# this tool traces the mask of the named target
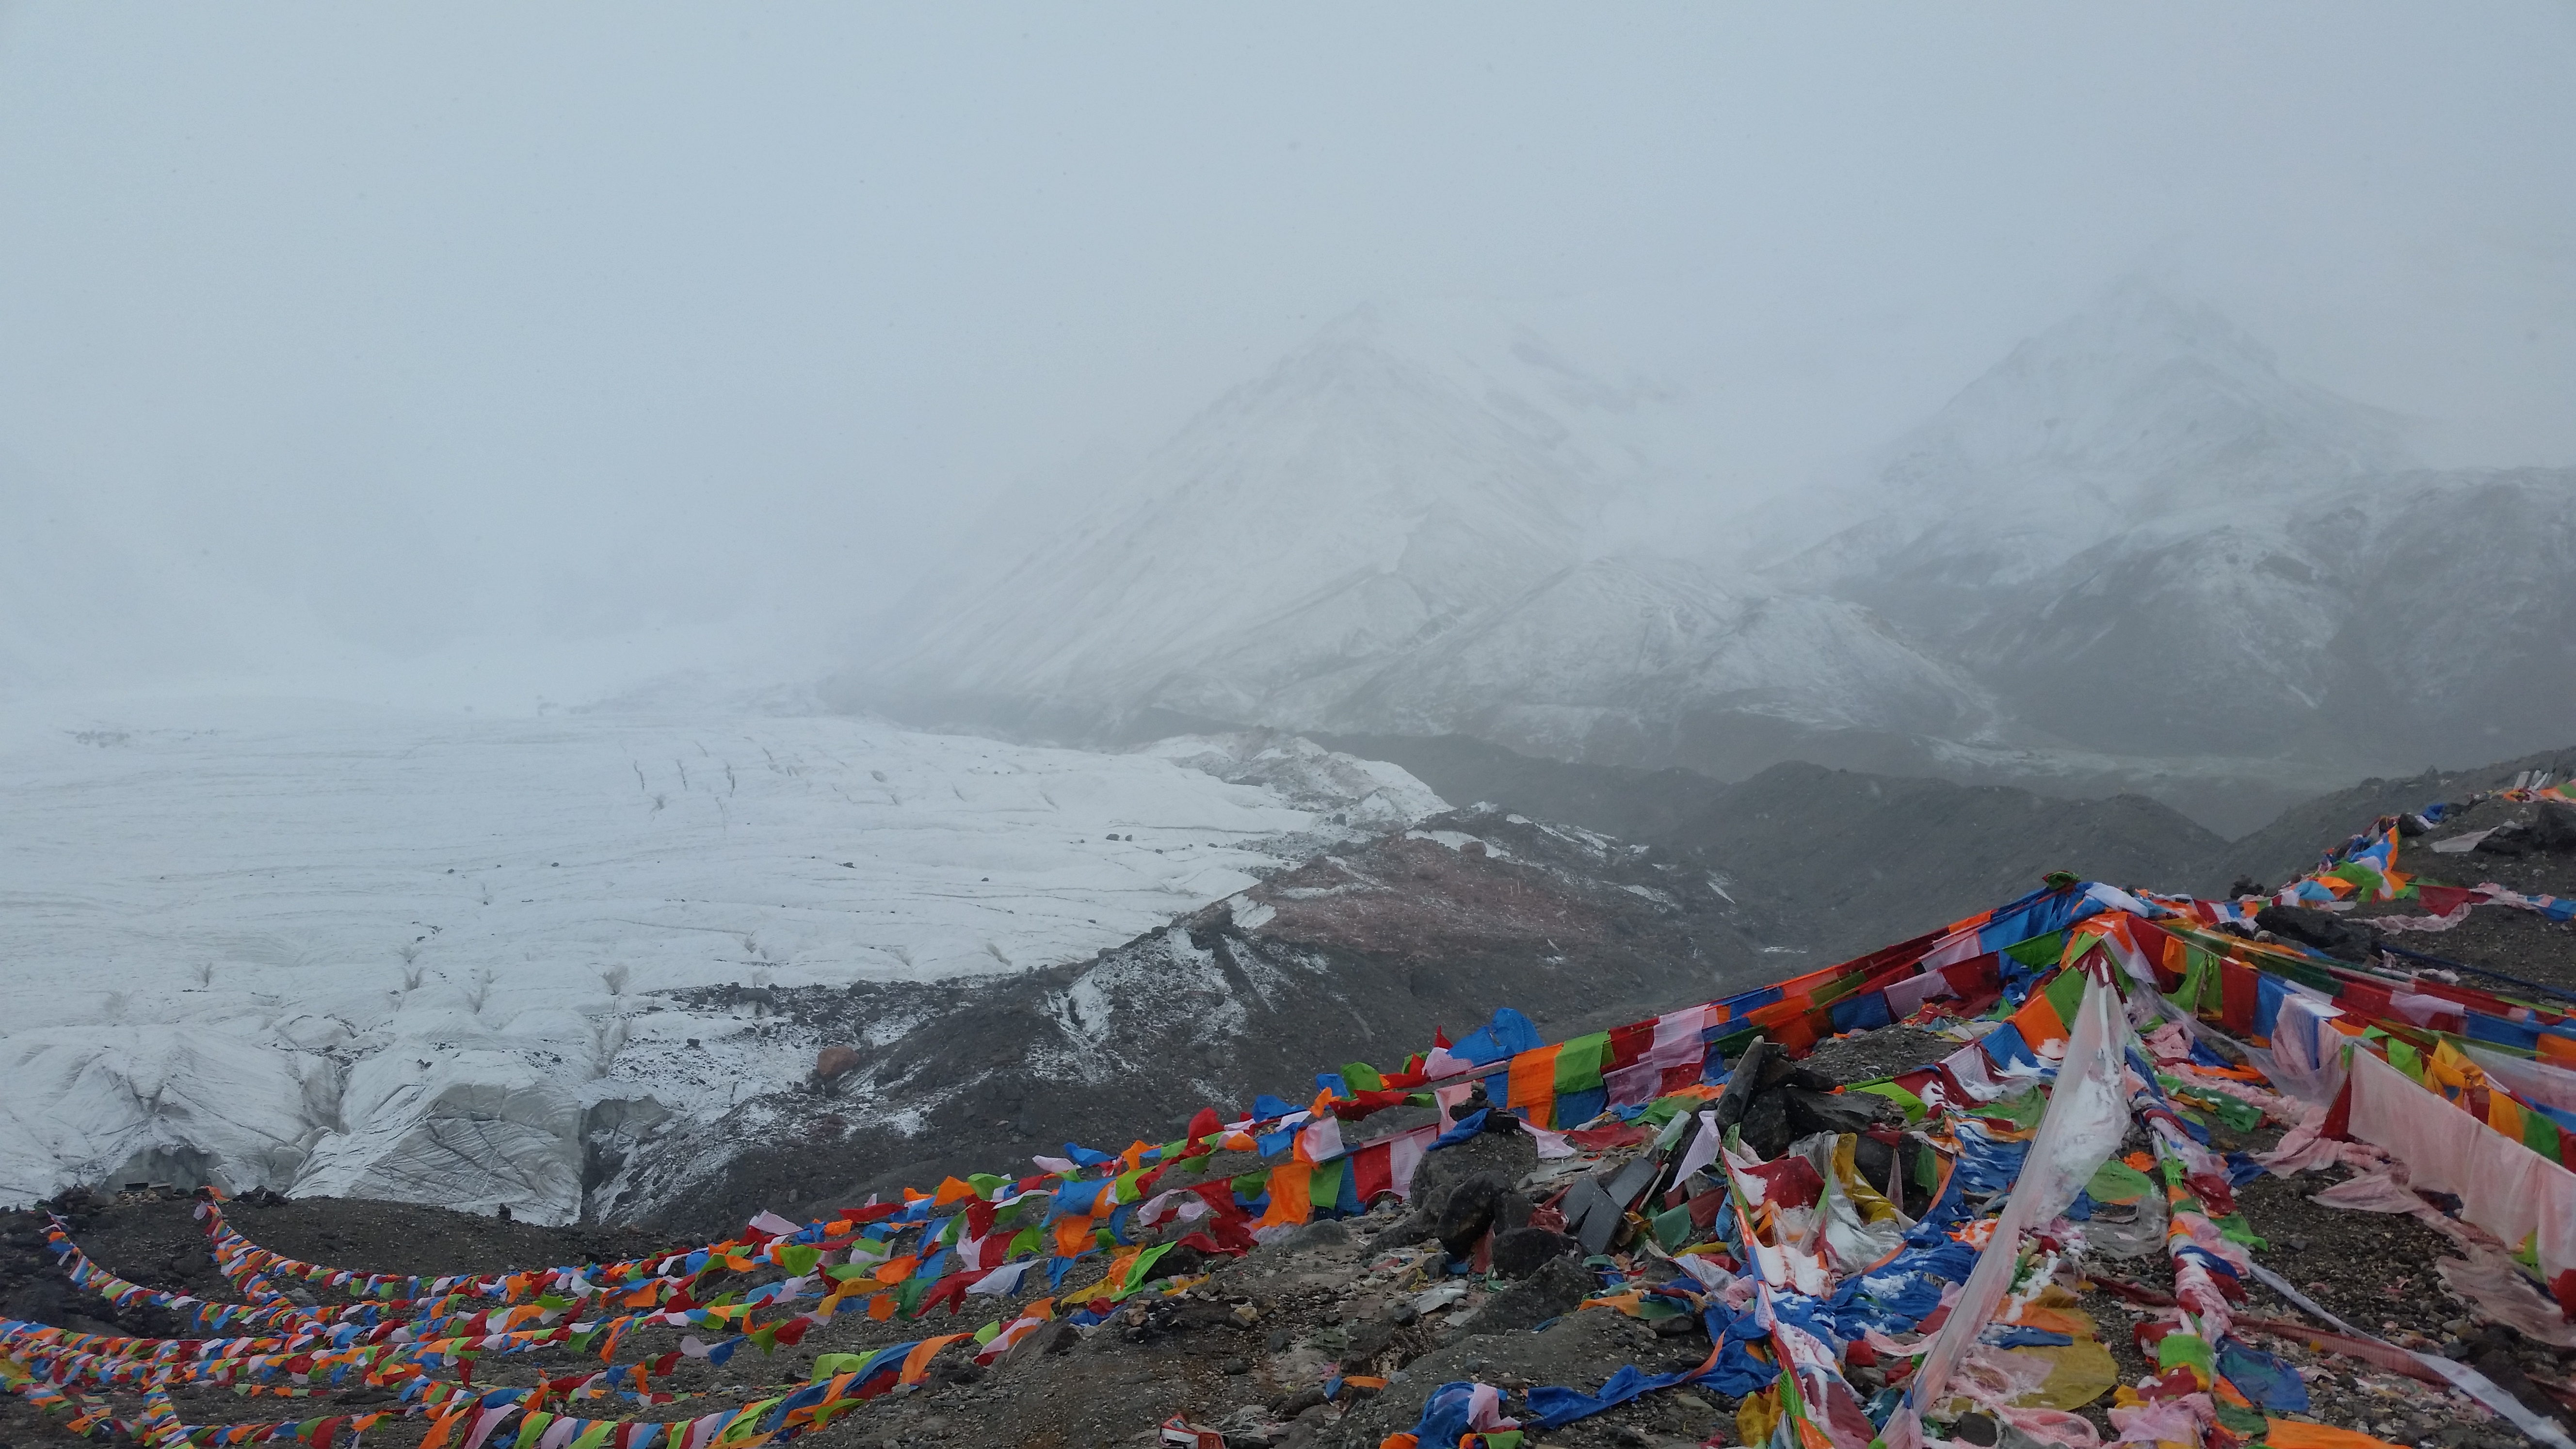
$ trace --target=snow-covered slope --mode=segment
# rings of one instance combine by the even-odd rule
[[[2082,314],[2025,343],[1898,446],[1877,480],[1840,504],[1865,518],[1770,571],[1783,587],[1831,592],[1902,620],[1909,635],[1957,658],[2045,741],[2139,757],[2296,755],[2356,769],[2478,757],[2553,740],[2576,705],[2561,659],[2576,616],[2575,480],[2565,471],[2436,474],[2410,470],[2392,418],[2281,374],[2269,352],[2215,313],[2128,282]]]
[[[1932,610],[1923,627],[1963,632],[1990,611],[2008,609],[2002,590],[2040,581],[2070,557],[2117,538],[2151,549],[2232,520],[2274,524],[2307,509],[2317,491],[2407,466],[2395,418],[2282,375],[2271,352],[2217,312],[2134,279],[2109,287],[2090,307],[2020,344],[1932,417],[1893,444],[1875,476],[1836,497],[1798,501],[1810,517],[1848,520],[1835,536],[1770,571],[1783,586],[1864,593],[1891,607]]]
[[[631,1140],[803,1077],[814,1060],[765,1036],[753,1005],[762,989],[1009,973],[1084,957],[1254,884],[1254,873],[1356,834],[1331,813],[1402,819],[1442,804],[1403,772],[1317,753],[1298,774],[1300,801],[1148,755],[1098,755],[911,733],[848,718],[604,716],[492,722],[295,704],[19,704],[0,717],[0,785],[10,803],[0,842],[0,950],[14,985],[0,1059],[0,1201],[128,1175],[513,1208],[548,1220],[571,1218]],[[681,1010],[671,992],[738,982],[742,1005]]]
[[[1924,656],[1865,608],[1833,598],[1728,589],[1699,566],[1676,560],[1622,557],[1567,570],[1506,607],[1490,611],[1380,675],[1336,713],[1339,728],[1390,733],[1468,733],[1537,754],[1606,761],[1663,761],[1682,749],[1678,736],[1727,716],[1790,731],[1876,731],[1897,734],[1971,734],[1983,728],[1994,713],[1982,690],[1967,675]]]
[[[1613,480],[1638,467],[1624,421],[1663,402],[1649,387],[1599,382],[1536,338],[1485,316],[1408,311],[1355,313],[1200,415],[1118,497],[1005,573],[920,610],[934,620],[903,659],[880,669],[859,697],[913,711],[1076,733],[1172,715],[1291,729],[1475,732],[1553,753],[1632,759],[1668,752],[1684,721],[1733,714],[1760,720],[1767,736],[1816,730],[1973,731],[1993,713],[1975,685],[1846,601],[1727,588],[1696,564],[1676,559],[1586,558],[1586,529]]]
[[[1339,320],[1263,376],[1224,395],[1153,456],[1134,480],[1078,525],[1001,575],[921,607],[930,624],[879,675],[916,696],[992,700],[1084,723],[1153,706],[1229,721],[1295,724],[1317,720],[1359,675],[1576,562],[1601,484],[1556,415],[1610,390],[1566,370],[1525,363],[1503,377],[1371,310]]]
[[[1591,554],[1584,526],[1617,478],[1656,471],[1636,419],[1672,413],[1653,389],[1603,386],[1526,334],[1404,314],[1349,318],[1197,418],[1117,497],[994,580],[925,602],[911,652],[842,696],[933,721],[972,721],[1050,738],[1133,737],[1210,722],[1355,733],[1466,733],[1533,753],[1594,762],[1694,766],[1732,779],[1788,758],[2085,794],[2144,788],[2223,830],[2249,829],[2281,801],[2260,780],[2308,781],[2539,747],[2576,708],[2562,641],[2576,633],[2576,474],[2434,474],[2412,469],[2392,417],[2283,374],[2269,350],[2211,309],[2130,281],[2020,346],[1894,447],[1862,484],[1789,498],[1808,542],[1757,571],[1700,559]]]

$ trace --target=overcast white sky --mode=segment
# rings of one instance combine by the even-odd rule
[[[77,598],[99,549],[207,631],[206,660],[264,668],[322,639],[349,661],[574,648],[600,658],[806,647],[892,598],[1007,488],[1078,478],[1154,444],[1207,399],[1360,300],[1465,296],[1572,322],[1569,349],[1606,370],[1660,373],[1702,398],[1723,487],[1775,487],[1884,440],[2111,279],[2141,268],[2221,305],[2316,380],[2416,418],[2437,461],[2576,462],[2576,7],[2532,5],[1772,6],[1043,7],[647,6],[102,7],[0,4],[0,497],[10,508],[0,658],[67,637],[104,660],[162,616]]]

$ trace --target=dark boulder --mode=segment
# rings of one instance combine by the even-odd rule
[[[1792,1141],[1821,1132],[1860,1133],[1873,1127],[1902,1125],[1903,1111],[1890,1101],[1873,1093],[1831,1093],[1790,1087],[1776,1093],[1784,1099]]]
[[[1041,1325],[1006,1351],[1003,1362],[1015,1364],[1024,1364],[1042,1357],[1068,1352],[1080,1342],[1079,1335],[1068,1320],[1054,1319]]]
[[[1452,1189],[1439,1211],[1436,1223],[1438,1236],[1445,1250],[1453,1257],[1466,1256],[1485,1235],[1502,1223],[1516,1205],[1520,1219],[1526,1221],[1529,1209],[1509,1181],[1496,1173],[1480,1173]]]
[[[1342,1355],[1338,1361],[1344,1373],[1369,1373],[1381,1359],[1392,1351],[1399,1357],[1403,1356],[1399,1342],[1401,1325],[1382,1321],[1362,1324],[1350,1330]]]
[[[1450,1148],[1424,1155],[1411,1186],[1411,1199],[1418,1217],[1433,1227],[1451,1192],[1460,1184],[1480,1174],[1490,1173],[1515,1183],[1539,1165],[1535,1140],[1523,1132],[1511,1136],[1479,1135]]]
[[[2258,911],[2255,925],[2275,937],[2305,945],[2342,960],[2361,961],[2371,955],[2372,937],[2366,929],[2329,912],[2269,904]]]
[[[1524,1226],[1499,1233],[1493,1243],[1491,1263],[1493,1272],[1507,1278],[1518,1279],[1530,1277],[1552,1259],[1577,1253],[1581,1247],[1574,1238],[1543,1228]]]
[[[2530,842],[2540,850],[2555,854],[2576,852],[2576,805],[2555,801],[2539,802],[2535,818],[2530,828]]]
[[[2509,823],[2494,828],[2472,848],[2472,853],[2510,858],[2518,858],[2529,854],[2534,846],[2533,832],[2519,823]]]
[[[1752,1102],[1759,1095],[1762,1073],[1773,1061],[1781,1059],[1780,1048],[1765,1037],[1757,1037],[1731,1065],[1729,1079],[1713,1107],[1716,1124],[1721,1131],[1742,1121]]]
[[[1592,1296],[1599,1288],[1596,1276],[1569,1257],[1558,1257],[1547,1260],[1534,1274],[1488,1299],[1463,1328],[1463,1335],[1477,1336],[1526,1330],[1575,1310],[1585,1298]]]
[[[1741,1140],[1766,1160],[1778,1157],[1793,1139],[1789,1118],[1787,1097],[1781,1091],[1759,1093],[1746,1109],[1741,1124]]]

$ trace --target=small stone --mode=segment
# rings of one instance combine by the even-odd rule
[[[1326,1405],[1329,1401],[1322,1386],[1311,1386],[1272,1403],[1268,1409],[1274,1418],[1293,1419],[1312,1409]]]
[[[1258,1322],[1261,1316],[1258,1307],[1248,1302],[1234,1306],[1231,1316],[1238,1325],[1249,1327]]]

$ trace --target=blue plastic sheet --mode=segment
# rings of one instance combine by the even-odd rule
[[[1452,1056],[1480,1065],[1504,1060],[1520,1052],[1534,1050],[1544,1045],[1544,1039],[1530,1020],[1514,1008],[1498,1008],[1490,1024],[1471,1033],[1449,1049]]]
[[[1413,1430],[1420,1444],[1453,1446],[1472,1429],[1470,1414],[1475,1383],[1466,1381],[1453,1381],[1441,1385],[1431,1393]]]
[[[1426,1150],[1437,1150],[1458,1145],[1471,1139],[1483,1130],[1485,1122],[1492,1108],[1481,1109],[1458,1120],[1447,1130],[1434,1139]]]
[[[1704,1367],[1651,1376],[1634,1365],[1623,1366],[1592,1394],[1561,1386],[1539,1386],[1528,1390],[1529,1415],[1523,1419],[1524,1428],[1549,1430],[1601,1412],[1646,1394],[1688,1383],[1703,1384],[1720,1394],[1737,1399],[1769,1386],[1777,1377],[1779,1369],[1752,1356],[1746,1346],[1768,1336],[1752,1325],[1752,1313],[1743,1314],[1730,1323],[1714,1308],[1703,1314],[1703,1322],[1719,1349],[1713,1361]],[[1455,1440],[1435,1441],[1424,1435],[1424,1445]]]
[[[2306,1384],[2294,1369],[2274,1356],[2230,1338],[2221,1343],[2216,1363],[2219,1373],[2252,1403],[2268,1411],[2306,1413],[2311,1408]]]

